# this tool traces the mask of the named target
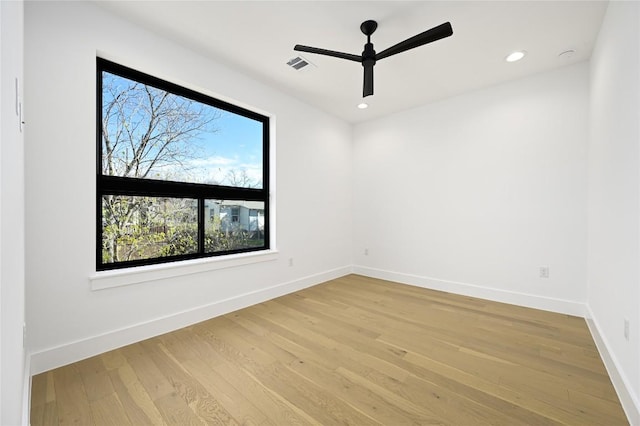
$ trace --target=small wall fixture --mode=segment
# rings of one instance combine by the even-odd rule
[[[368,108],[368,104],[366,103],[361,103],[357,105],[357,108],[361,109],[365,109]]]
[[[506,56],[505,60],[508,62],[515,62],[520,60],[525,57],[526,53],[527,52],[523,50],[521,51],[515,51]]]

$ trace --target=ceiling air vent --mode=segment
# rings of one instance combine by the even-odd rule
[[[288,65],[296,70],[300,70],[310,65],[312,65],[309,61],[304,58],[300,56],[291,59],[287,62],[287,66]]]

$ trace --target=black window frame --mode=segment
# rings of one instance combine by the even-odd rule
[[[99,57],[96,61],[97,98],[96,127],[97,152],[96,177],[96,270],[100,271],[166,263],[201,258],[217,257],[240,253],[270,250],[270,244],[269,160],[270,150],[270,121],[268,117],[179,85]],[[103,71],[145,84],[235,114],[258,121],[262,123],[262,188],[249,188],[160,180],[102,175],[102,75]],[[198,200],[198,249],[197,253],[107,263],[103,263],[102,256],[103,227],[102,220],[102,199],[103,195],[137,196],[183,198],[193,198]],[[248,201],[264,202],[264,244],[260,246],[207,253],[205,249],[205,199]]]

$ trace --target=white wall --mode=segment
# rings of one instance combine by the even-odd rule
[[[607,350],[615,367],[609,369],[615,383],[617,379],[622,380],[630,391],[630,395],[620,395],[632,424],[640,424],[640,300],[640,113],[640,4],[636,2],[616,2],[609,5],[591,61],[591,97],[589,163],[588,248],[588,302],[592,324]],[[624,318],[629,319],[630,337],[628,341],[624,337]]]
[[[640,222],[638,39],[638,3],[611,3],[590,67],[584,63],[481,90],[356,126],[353,130],[343,122],[89,4],[65,2],[27,2],[25,20],[26,108],[29,127],[26,134],[27,318],[34,373],[242,305],[310,285],[347,272],[353,261],[356,272],[459,293],[581,315],[586,301],[592,327],[610,359],[604,359],[630,392],[622,398],[626,408],[637,403],[640,390],[640,292],[639,288]],[[95,53],[124,64],[276,115],[277,128],[277,246],[281,255],[274,261],[92,292],[88,277],[94,273],[95,231]],[[6,299],[5,263],[5,234],[20,231],[6,228],[5,212],[20,222],[21,207],[6,207],[5,184],[19,181],[20,156],[6,157],[4,125],[6,114],[3,103],[2,115],[2,249],[2,371],[5,375],[7,341],[11,340],[9,358],[19,356],[15,350],[21,307],[5,306],[20,298],[20,264],[13,270],[19,284],[9,290],[11,299]],[[19,382],[2,377],[3,420],[5,415],[6,382],[12,389]],[[631,336],[629,343],[622,336],[622,318],[630,320]],[[2,97],[4,103],[6,51],[3,40]],[[539,278],[539,267],[549,266],[550,278]],[[6,2],[1,2],[4,41]]]
[[[588,64],[583,63],[459,96],[356,126],[354,132],[354,257],[357,271],[370,275],[497,300],[582,315],[586,295],[586,181],[588,120]],[[550,278],[539,277],[540,266],[549,266]]]
[[[72,2],[27,2],[25,9],[25,54],[27,114],[30,126],[26,135],[27,317],[34,373],[195,321],[247,303],[252,303],[347,273],[351,258],[351,132],[350,126],[273,89],[112,15],[91,4]],[[96,51],[124,64],[175,82],[248,105],[276,116],[276,143],[277,237],[278,260],[97,291],[91,291],[88,277],[95,272],[95,131],[95,65]]]
[[[23,2],[9,2],[1,1],[0,6],[0,117],[0,300],[0,425],[19,425],[25,420],[23,414],[28,406],[28,400],[23,400],[29,384],[25,382],[25,352],[23,348],[23,329],[25,304],[24,297],[25,288],[24,269],[24,203],[23,138],[20,128],[20,118],[16,111],[16,97],[15,78],[19,79],[19,86],[23,85]]]

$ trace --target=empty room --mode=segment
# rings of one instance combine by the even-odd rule
[[[640,425],[640,1],[17,1],[0,1],[0,243],[0,425],[209,425],[407,425]]]

